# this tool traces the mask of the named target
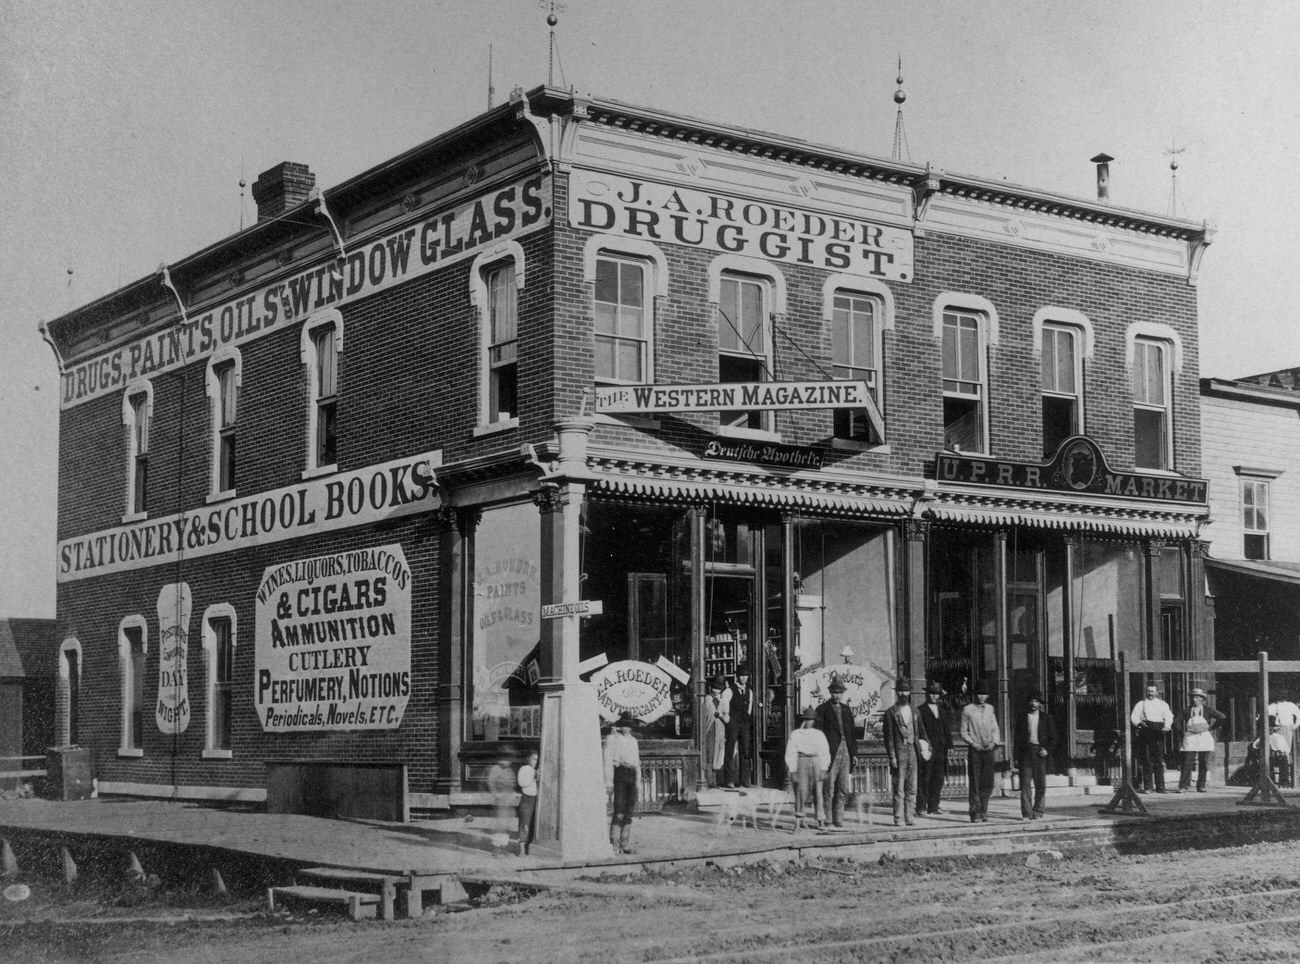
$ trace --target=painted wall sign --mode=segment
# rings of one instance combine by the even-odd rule
[[[254,707],[264,732],[395,729],[401,724],[411,687],[410,637],[412,576],[400,545],[393,544],[292,561],[266,568],[256,595]]]
[[[61,541],[57,550],[57,581],[65,582],[195,558],[433,510],[441,504],[436,485],[435,469],[443,463],[440,451],[307,481],[300,484],[232,500],[198,510],[125,525]]]
[[[911,231],[868,221],[712,192],[576,169],[570,174],[569,219],[574,227],[763,258],[841,272],[910,282],[915,258]]]
[[[626,712],[644,722],[653,722],[673,709],[671,694],[672,677],[657,665],[636,661],[624,660],[607,664],[592,675],[589,681],[595,685],[602,719],[614,720]]]
[[[202,358],[227,345],[239,345],[303,320],[316,310],[349,302],[427,274],[446,265],[475,255],[489,243],[522,235],[550,222],[548,177],[538,174],[359,245],[345,257],[326,260],[221,304],[188,306],[189,324],[179,322],[72,365],[63,376],[60,403],[64,410],[125,387],[132,381],[165,372]]]
[[[1039,463],[1028,463],[951,454],[942,451],[936,455],[936,477],[939,482],[953,482],[988,486],[1113,496],[1124,498],[1206,504],[1208,483],[1199,479],[1117,472],[1109,468],[1102,452],[1092,440],[1083,436],[1075,436],[1064,440],[1051,460]]]
[[[158,729],[165,734],[183,734],[188,728],[191,709],[188,693],[188,645],[192,600],[190,586],[185,582],[163,585],[157,601],[157,611],[159,630],[159,666],[158,699],[155,716]]]
[[[866,382],[859,380],[828,380],[801,382],[750,382],[656,385],[597,386],[595,390],[595,409],[602,413],[649,413],[759,410],[860,409],[872,403]]]
[[[823,464],[823,453],[820,449],[769,443],[740,441],[731,439],[715,438],[706,442],[702,455],[706,458],[724,461],[766,464],[783,467],[820,469]]]

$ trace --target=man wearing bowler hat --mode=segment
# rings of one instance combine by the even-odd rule
[[[971,822],[987,822],[988,805],[994,782],[995,753],[1002,740],[994,708],[990,703],[993,687],[988,679],[982,678],[975,683],[975,701],[963,708],[960,727],[961,736],[968,746],[968,797]]]
[[[929,742],[932,754],[928,760],[922,755],[918,760],[916,814],[941,814],[941,792],[945,781],[948,753],[951,746],[951,736],[940,705],[943,688],[937,681],[930,681],[925,688],[925,703],[916,711],[920,721],[920,736]]]
[[[1035,688],[1028,695],[1028,707],[1017,715],[1014,730],[1014,742],[1019,763],[1021,814],[1022,820],[1039,819],[1044,816],[1047,760],[1056,741],[1054,724],[1046,710],[1042,693]]]
[[[851,791],[851,772],[856,760],[856,735],[852,711],[843,701],[843,695],[846,690],[844,683],[836,676],[828,685],[829,699],[817,707],[814,726],[826,736],[831,759],[830,765],[826,773],[823,794],[833,827],[843,827],[843,816],[846,800]]]
[[[890,767],[893,786],[893,813],[895,825],[913,825],[916,801],[918,764],[917,740],[920,735],[920,723],[917,712],[911,705],[911,683],[904,678],[895,682],[896,703],[884,712],[883,737]]]

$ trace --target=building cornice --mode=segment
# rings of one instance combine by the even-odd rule
[[[937,193],[1105,226],[1184,241],[1203,249],[1214,233],[1207,224],[1072,197],[1013,184],[940,170],[931,166],[884,159],[773,133],[712,122],[601,98],[574,98],[569,104],[580,103],[587,123],[619,128],[672,141],[771,160],[852,177],[906,186],[922,201]]]

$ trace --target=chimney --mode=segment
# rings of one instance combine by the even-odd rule
[[[1104,153],[1100,153],[1091,159],[1091,162],[1097,165],[1097,197],[1099,201],[1107,201],[1109,197],[1109,162],[1115,159]]]
[[[259,175],[252,185],[252,195],[256,203],[259,222],[273,218],[307,200],[316,180],[307,165],[291,162],[283,162]]]

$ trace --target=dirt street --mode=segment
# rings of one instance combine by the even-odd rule
[[[462,913],[439,910],[420,921],[346,923],[309,914],[278,917],[260,914],[253,903],[221,908],[238,919],[205,923],[18,923],[24,916],[165,916],[179,912],[156,906],[90,908],[35,890],[30,903],[0,902],[0,947],[12,961],[207,962],[278,964],[301,962],[447,961],[466,964],[590,961],[906,961],[1036,960],[1073,961],[1274,961],[1300,958],[1300,844],[1289,843],[1143,856],[1119,856],[1111,852],[908,862],[884,860],[867,866],[832,859],[813,864],[775,863],[635,877],[567,892],[528,894],[494,887]]]

